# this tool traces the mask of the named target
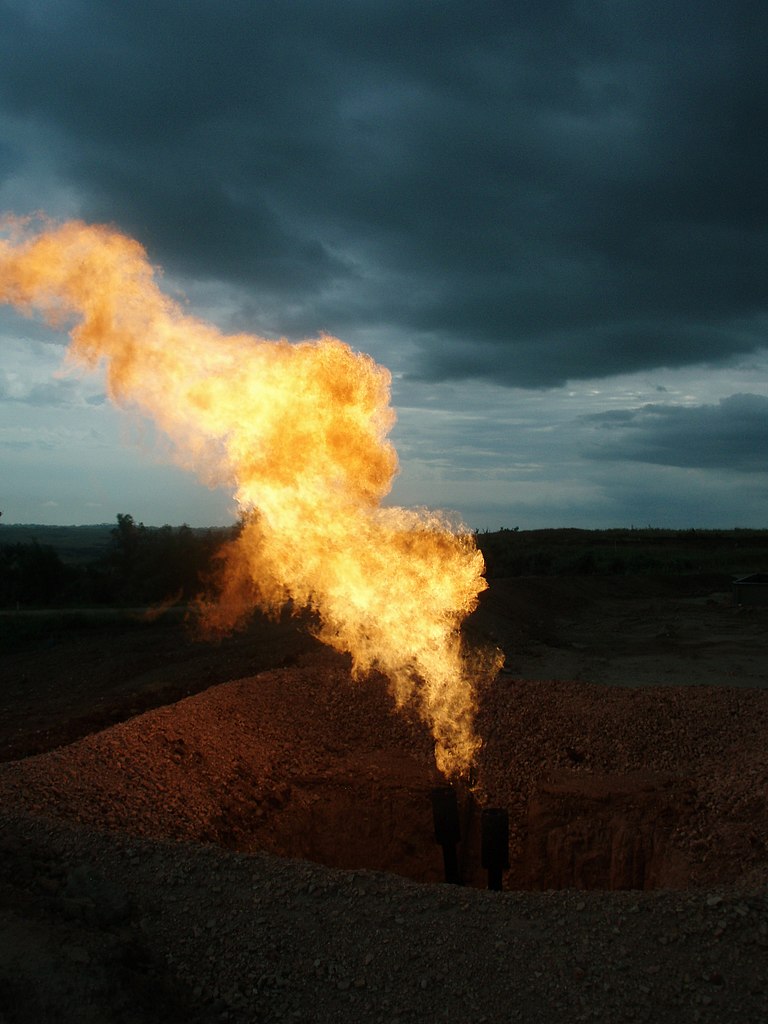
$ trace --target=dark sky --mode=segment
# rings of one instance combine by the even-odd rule
[[[0,210],[107,221],[138,238],[194,310],[225,329],[299,340],[328,330],[391,368],[400,420],[395,437],[403,465],[394,500],[457,508],[474,525],[764,525],[768,423],[768,200],[768,5],[763,2],[409,2],[73,2],[0,2]],[[0,456],[18,478],[69,428],[68,451],[87,435],[112,444],[97,392],[49,377],[57,345],[44,333],[8,315],[0,323],[7,355],[0,366]],[[0,495],[16,521],[48,517],[112,518],[126,502],[107,485],[90,513],[30,484],[24,498]],[[169,505],[143,517],[189,518]]]

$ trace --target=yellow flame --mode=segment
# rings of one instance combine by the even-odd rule
[[[454,529],[441,514],[381,506],[397,470],[397,456],[387,436],[394,422],[388,370],[331,336],[296,344],[223,333],[186,313],[157,286],[155,273],[141,244],[115,230],[76,222],[41,225],[6,217],[0,247],[0,300],[27,314],[39,312],[55,327],[73,323],[68,359],[92,369],[104,363],[109,396],[117,405],[149,414],[171,442],[175,459],[210,485],[229,484],[245,516],[241,535],[225,552],[220,602],[205,609],[212,627],[230,628],[255,605],[275,610],[289,600],[318,612],[320,639],[337,649],[351,653],[356,674],[376,668],[390,678],[397,705],[414,704],[434,733],[438,767],[448,775],[464,771],[480,745],[473,728],[475,666],[470,666],[461,650],[460,624],[485,586],[482,556],[466,528]]]

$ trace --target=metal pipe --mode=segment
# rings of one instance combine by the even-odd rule
[[[452,884],[461,884],[456,847],[461,837],[458,807],[456,793],[452,786],[447,785],[434,788],[431,794],[435,840],[442,846],[444,866],[445,881]]]
[[[508,810],[501,808],[487,808],[482,811],[481,818],[481,863],[488,873],[488,886],[489,890],[502,891],[502,872],[509,868],[509,819]]]
[[[472,790],[464,787],[460,783],[458,787],[458,799],[460,815],[461,843],[459,861],[459,871],[463,884],[472,877],[474,868],[473,859],[477,854],[477,826],[479,809]]]

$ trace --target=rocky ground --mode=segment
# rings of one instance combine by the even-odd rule
[[[264,625],[216,650],[187,639],[175,627],[58,630],[47,643],[15,644],[2,659],[0,802],[0,1022],[269,1021],[558,1021],[562,1020],[755,1021],[768,1017],[768,721],[766,612],[738,610],[716,581],[510,581],[496,581],[467,631],[500,644],[507,654],[507,669],[480,694],[478,728],[485,741],[473,790],[458,786],[465,835],[459,847],[465,886],[442,885],[442,855],[433,838],[429,797],[436,778],[429,739],[415,718],[393,714],[382,679],[352,684],[345,660],[322,650],[291,623]],[[502,893],[487,892],[479,855],[479,809],[492,803],[510,811],[511,865]]]

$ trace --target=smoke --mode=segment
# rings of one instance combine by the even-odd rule
[[[454,527],[442,514],[382,506],[397,470],[397,456],[387,436],[396,418],[390,404],[390,373],[367,356],[330,336],[294,344],[241,334],[227,335],[188,314],[158,287],[157,275],[140,243],[110,228],[75,222],[53,225],[6,218],[0,245],[0,299],[25,314],[42,316],[53,328],[69,327],[68,362],[93,370],[103,366],[109,398],[119,407],[151,418],[170,444],[175,461],[212,486],[228,484],[242,512],[245,528],[222,555],[219,600],[203,607],[210,628],[232,628],[256,606],[275,611],[289,602],[318,613],[320,639],[351,656],[357,676],[375,668],[387,675],[398,705],[414,704],[435,735],[437,764],[448,775],[465,769],[480,745],[473,729],[475,664],[469,665],[461,646],[460,625],[485,587],[482,558],[468,530]]]

